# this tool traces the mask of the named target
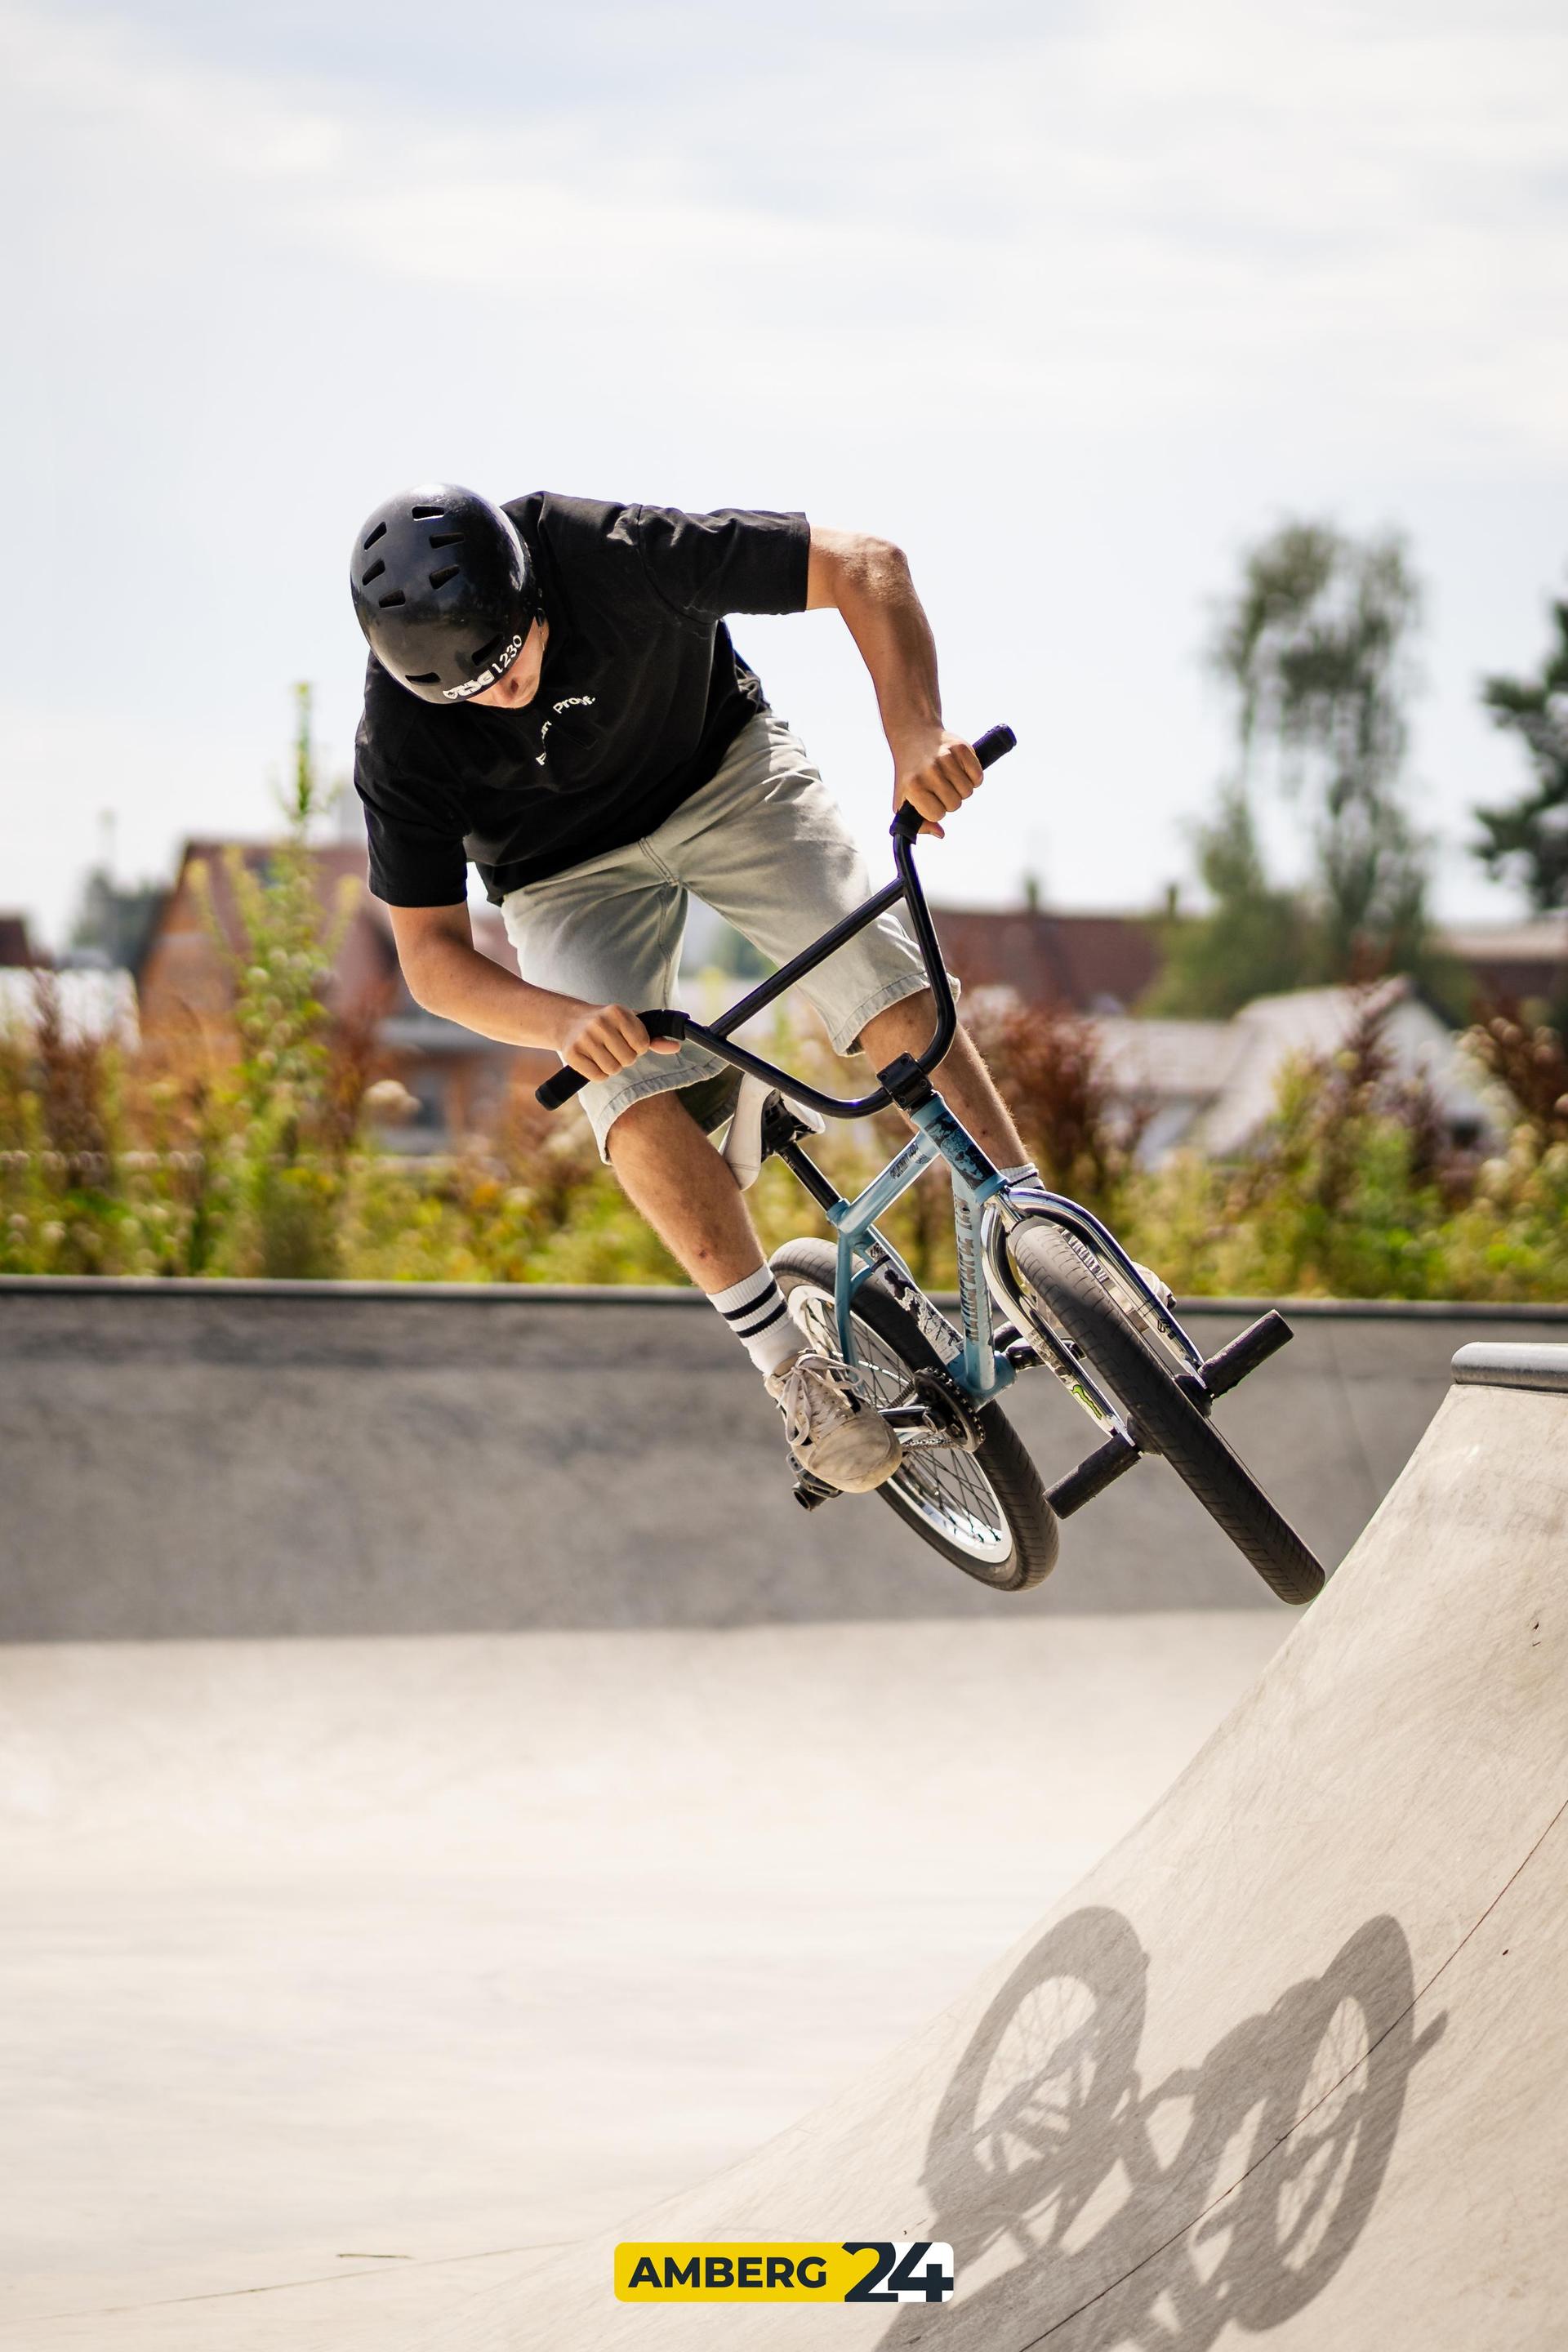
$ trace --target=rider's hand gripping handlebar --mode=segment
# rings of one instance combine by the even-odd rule
[[[759,1011],[901,898],[908,905],[938,1009],[938,1031],[919,1064],[927,1070],[942,1059],[952,1042],[956,1015],[940,950],[913,866],[912,846],[926,819],[907,802],[900,806],[891,829],[899,877],[737,1004],[710,1030],[675,1009],[656,1008],[639,1014],[650,1037],[682,1040],[694,1031],[701,1044],[739,1066],[763,1076],[818,1109],[837,1117],[858,1117],[883,1106],[889,1098],[885,1089],[851,1103],[826,1097],[728,1042],[728,1033]],[[536,1088],[536,1099],[545,1109],[556,1109],[591,1083],[586,1076],[567,1066]],[[1011,728],[998,724],[979,736],[973,746],[984,770],[1016,747],[1016,739]]]
[[[1013,729],[1005,725],[997,725],[988,730],[976,739],[973,747],[984,771],[1016,746],[1016,738]],[[917,838],[926,819],[906,801],[898,811],[892,830],[895,839],[910,844]]]

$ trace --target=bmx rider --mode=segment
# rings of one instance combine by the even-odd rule
[[[899,1467],[900,1440],[828,1357],[806,1350],[763,1255],[741,1190],[732,1074],[698,1045],[650,1039],[635,1009],[670,1003],[690,892],[776,962],[798,953],[868,896],[870,881],[840,811],[728,635],[729,614],[837,609],[870,674],[893,765],[893,804],[912,803],[935,835],[983,781],[975,752],[942,722],[934,640],[901,551],[883,539],[811,526],[801,513],[679,510],[535,493],[499,505],[460,486],[440,483],[397,493],[368,516],[353,545],[353,600],[371,650],[354,772],[369,831],[371,889],[388,905],[403,975],[419,1004],[493,1040],[551,1050],[590,1080],[581,1097],[600,1150],[629,1198],[745,1348],[779,1405],[796,1465],[841,1492],[874,1489]],[[918,949],[887,912],[803,982],[837,1051],[862,1050],[875,1069],[927,1045],[936,1016]],[[942,1094],[975,1140],[1009,1180],[1034,1175],[1010,1117],[972,1042],[961,1030],[941,1069]],[[466,898],[470,861],[503,915],[521,979],[474,949]],[[709,1139],[729,1118],[728,1160]]]

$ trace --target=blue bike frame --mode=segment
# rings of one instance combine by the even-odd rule
[[[851,1310],[857,1292],[874,1273],[890,1265],[913,1290],[914,1279],[877,1228],[877,1222],[939,1156],[948,1163],[952,1185],[962,1334],[956,1335],[942,1318],[946,1333],[960,1339],[945,1367],[975,1402],[984,1402],[1014,1380],[1014,1367],[994,1344],[991,1306],[981,1246],[981,1212],[1004,1191],[1003,1179],[934,1091],[929,1102],[910,1112],[920,1130],[853,1202],[839,1198],[821,1203],[838,1237],[836,1300],[838,1342],[845,1361],[857,1361]]]
[[[839,1347],[845,1361],[857,1362],[852,1316],[858,1290],[879,1270],[888,1275],[954,1382],[978,1406],[994,1396],[1016,1378],[1016,1365],[995,1341],[992,1294],[1001,1297],[1037,1345],[1038,1354],[1100,1426],[1132,1448],[1125,1421],[1070,1343],[1053,1331],[1020,1291],[1005,1248],[1008,1231],[1025,1216],[1047,1216],[1064,1228],[1089,1261],[1106,1271],[1184,1370],[1202,1377],[1203,1355],[1105,1226],[1082,1206],[1037,1184],[1010,1187],[931,1086],[927,1076],[946,1056],[957,1030],[957,1007],[912,855],[922,820],[906,804],[892,825],[896,877],[709,1026],[679,1011],[655,1007],[640,1015],[650,1035],[689,1040],[824,1117],[855,1120],[896,1103],[918,1131],[855,1201],[844,1200],[800,1147],[794,1131],[773,1147],[817,1203],[837,1234],[836,1309]],[[734,1033],[890,907],[901,901],[910,916],[935,1003],[936,1026],[929,1046],[879,1071],[877,1087],[863,1097],[839,1099],[733,1043]],[[955,1328],[926,1297],[901,1258],[877,1229],[877,1221],[938,1157],[947,1162],[952,1183],[962,1328]],[[555,1108],[587,1081],[566,1068],[536,1090],[542,1106]],[[1012,730],[995,727],[973,746],[984,767],[1014,747]]]

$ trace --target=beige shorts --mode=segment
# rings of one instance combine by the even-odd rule
[[[843,817],[798,740],[767,709],[745,725],[716,774],[647,837],[508,894],[501,911],[526,982],[593,1003],[617,1003],[637,1010],[672,1005],[689,896],[696,895],[776,964],[798,953],[868,896],[873,886]],[[868,1018],[928,985],[919,951],[898,919],[886,912],[799,983],[824,1022],[835,1052],[848,1052]],[[646,1054],[610,1079],[592,1081],[579,1097],[605,1157],[607,1131],[623,1110],[646,1095],[705,1085],[728,1067],[706,1050],[686,1043],[675,1055]]]

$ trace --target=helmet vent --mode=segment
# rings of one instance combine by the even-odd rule
[[[440,677],[438,673],[424,673],[411,676],[405,682],[409,685],[416,686],[440,684]]]
[[[476,670],[484,668],[500,649],[505,640],[503,635],[496,635],[469,657]]]
[[[444,517],[446,510],[445,506],[428,505],[416,505],[412,509],[412,519],[418,520],[438,519]]]
[[[373,546],[385,534],[387,528],[386,522],[383,520],[369,532],[363,543],[363,550],[367,551]]]
[[[361,575],[361,585],[365,588],[375,579],[383,574],[386,569],[384,560],[378,559]]]
[[[429,574],[429,583],[432,590],[438,589],[451,580],[458,576],[460,566],[452,563]]]
[[[433,551],[461,541],[465,535],[461,530],[456,530],[447,533],[431,534],[428,543]]]
[[[402,605],[405,601],[405,592],[401,591],[395,591],[378,599],[381,609]]]

